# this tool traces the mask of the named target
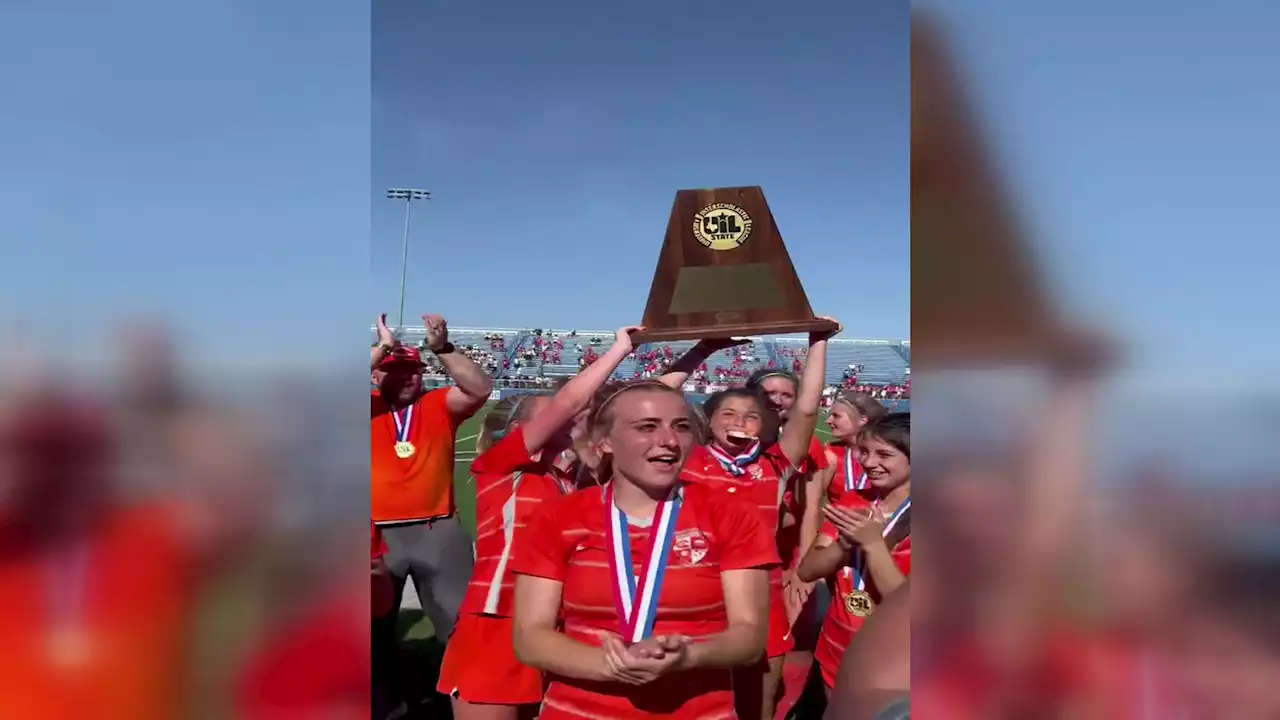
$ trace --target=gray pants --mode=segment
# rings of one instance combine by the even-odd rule
[[[395,584],[395,608],[399,608],[406,580],[412,578],[424,613],[432,623],[436,638],[443,642],[450,636],[472,575],[474,563],[474,552],[471,539],[455,516],[410,524],[380,527],[388,551],[385,560]]]
[[[405,665],[397,634],[397,617],[406,581],[411,576],[424,612],[433,625],[437,647],[442,648],[451,634],[473,570],[474,554],[472,541],[455,516],[417,523],[379,527],[388,550],[384,558],[394,581],[395,611],[373,621],[372,632],[373,667],[373,717],[379,720],[403,700],[414,706],[434,695],[434,681],[424,684],[423,678],[415,676],[415,668]]]

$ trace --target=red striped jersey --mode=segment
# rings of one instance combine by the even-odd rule
[[[808,460],[811,466],[805,469],[806,473],[827,468],[829,464],[825,451],[825,447],[815,434],[811,439]]]
[[[724,570],[777,567],[778,561],[772,535],[750,505],[696,483],[686,483],[664,581],[661,585],[653,634],[685,634],[696,641],[724,631],[727,626],[721,574]],[[564,634],[580,642],[600,646],[602,633],[619,634],[619,620],[613,597],[615,579],[610,571],[604,488],[590,488],[544,504],[536,512],[518,548],[514,572],[563,582],[562,611]],[[540,717],[544,720],[595,718],[679,718],[705,720],[734,718],[731,671],[706,669],[675,673],[643,686],[591,682],[551,676]],[[638,575],[650,549],[650,528],[629,525],[633,569]]]
[[[852,485],[855,493],[866,499],[871,497],[871,490],[865,479],[865,471],[858,460],[856,449],[845,446],[833,445],[830,449],[836,457],[835,470],[827,490],[828,502],[834,504],[839,503],[849,490],[849,478],[852,477]],[[857,490],[858,485],[866,486],[861,490]]]
[[[851,573],[845,568],[841,568],[834,579],[834,597],[822,627],[815,653],[815,660],[819,663],[824,680],[829,687],[834,685],[839,666],[847,647],[856,633],[865,623],[866,618],[855,616],[846,609],[845,598],[855,590],[855,581]],[[895,563],[904,575],[910,575],[911,555],[911,541],[909,536],[890,550]],[[856,493],[847,493],[841,498],[840,507],[851,509],[859,509],[869,507],[871,503]],[[882,597],[868,573],[864,589],[878,606]],[[838,531],[830,521],[825,521],[819,533],[833,540],[837,539]]]
[[[460,609],[461,613],[511,616],[514,588],[511,562],[516,549],[522,541],[528,517],[542,502],[558,498],[570,490],[569,484],[544,465],[530,457],[526,447],[523,429],[516,427],[475,460],[471,466],[476,489],[476,522],[475,563],[472,577]]]
[[[791,527],[780,528],[778,537],[779,549],[785,567],[789,568],[799,561],[798,553],[801,542],[800,531],[805,509],[803,503],[804,497],[799,487],[806,484],[813,474],[828,467],[829,463],[825,447],[815,436],[811,440],[809,454],[803,466],[788,482],[783,494],[782,506],[795,520]]]
[[[815,435],[811,440],[809,453],[803,466],[797,471],[797,475],[809,476],[813,473],[826,469],[829,465],[826,448]],[[789,482],[784,492],[783,504],[792,515],[799,519],[803,517],[803,507],[800,503],[800,493],[796,491],[796,486],[804,482],[804,478],[798,476],[793,482]]]
[[[795,473],[793,467],[776,442],[761,451],[756,461],[745,467],[743,475],[734,475],[727,471],[705,445],[694,448],[682,474],[685,479],[702,484],[745,501],[756,507],[760,518],[776,545],[786,484]],[[775,594],[774,601],[781,600],[782,570],[779,566],[771,574],[770,582]]]
[[[757,459],[743,468],[745,472],[740,475],[735,475],[726,470],[706,446],[698,446],[693,449],[682,473],[683,478],[728,493],[757,507],[761,518],[769,532],[773,535],[777,533],[786,481],[794,474],[794,469],[778,444],[774,443],[761,451]]]

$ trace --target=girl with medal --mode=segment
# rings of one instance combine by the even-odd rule
[[[814,596],[815,584],[799,582],[794,573],[795,567],[816,538],[822,520],[821,513],[822,501],[833,472],[831,454],[815,434],[810,443],[809,457],[784,490],[783,511],[779,525],[778,544],[783,566],[783,599],[794,642],[783,664],[777,713],[784,716],[803,694],[813,657],[812,652],[829,599],[819,586],[819,595]],[[747,379],[746,388],[759,391],[784,425],[797,397],[800,381],[793,372],[770,366],[755,372]]]
[[[746,388],[758,392],[766,399],[769,409],[776,413],[781,423],[785,423],[798,396],[800,381],[794,373],[778,368],[765,368],[751,373],[745,384]],[[823,444],[815,435],[810,442],[809,454],[810,470],[821,470],[827,467]]]
[[[779,547],[784,565],[784,582],[789,611],[793,618],[807,601],[812,587],[795,581],[792,570],[816,537],[821,521],[821,500],[830,477],[830,454],[815,434],[810,441],[809,454],[805,464],[799,467],[794,480],[784,491],[784,514],[781,520],[779,534]],[[784,428],[799,391],[800,381],[792,372],[776,368],[765,368],[755,372],[748,378],[745,387],[761,394]]]
[[[476,565],[443,661],[437,691],[452,697],[453,713],[458,720],[513,720],[524,715],[532,718],[542,697],[543,681],[540,671],[517,661],[512,645],[514,575],[510,572],[512,555],[523,542],[528,517],[538,506],[575,490],[579,474],[576,461],[564,459],[574,445],[573,430],[576,418],[632,349],[631,333],[641,328],[627,327],[618,329],[614,345],[595,362],[560,387],[553,396],[533,393],[504,398],[486,415],[477,444],[478,456],[471,466],[476,494]]]
[[[606,483],[540,504],[519,543],[512,570],[516,573],[514,644],[518,659],[550,676],[539,718],[547,719],[734,718],[732,668],[754,662],[764,654],[768,619],[768,574],[778,563],[773,537],[751,506],[703,484],[684,481],[681,471],[694,446],[694,427],[684,395],[660,381],[641,381],[617,385],[595,402],[587,424]]]
[[[828,504],[838,504],[845,493],[854,492],[870,496],[872,492],[866,473],[858,458],[857,438],[863,427],[882,418],[887,412],[883,405],[869,394],[845,390],[836,396],[826,420],[832,439],[825,451],[829,464],[828,481],[825,485],[825,492]],[[816,497],[811,500],[816,505],[815,514],[821,515],[821,500]]]
[[[787,491],[808,463],[824,383],[827,339],[841,330],[839,325],[834,333],[811,333],[808,357],[794,402],[787,408],[786,420],[779,425],[779,418],[767,399],[758,392],[743,387],[716,393],[704,405],[710,438],[708,443],[693,449],[686,471],[686,477],[753,505],[777,546]],[[770,623],[766,660],[753,667],[740,669],[734,683],[738,691],[738,716],[745,718],[773,718],[785,655],[795,647],[791,632],[795,612],[789,612],[784,596],[784,571],[780,565],[770,575]]]
[[[892,413],[862,428],[857,443],[873,497],[870,502],[857,493],[846,493],[837,504],[828,505],[823,511],[827,520],[813,546],[801,562],[796,574],[806,582],[834,576],[835,600],[824,622],[815,657],[829,694],[834,684],[845,649],[882,597],[902,585],[910,571],[910,413]]]

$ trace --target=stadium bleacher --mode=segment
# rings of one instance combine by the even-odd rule
[[[594,346],[597,355],[610,345],[613,332],[506,328],[450,327],[451,339],[455,346],[466,349],[473,357],[488,358],[485,362],[496,378],[524,379],[573,375],[580,369],[583,355]],[[827,384],[841,384],[847,368],[860,365],[859,383],[876,386],[901,385],[910,377],[910,341],[871,340],[836,338],[829,344]],[[707,363],[708,377],[714,379],[724,370],[730,382],[743,378],[756,369],[771,365],[791,370],[795,357],[803,360],[808,342],[802,337],[755,337],[746,354],[739,347],[717,353]],[[648,362],[637,360],[656,350],[662,355],[658,362],[659,369],[665,364],[666,348],[670,348],[672,358],[678,357],[694,344],[687,341],[643,345],[637,348],[637,356],[625,360],[614,374],[619,380],[642,375]],[[546,362],[534,348],[538,337],[545,342],[561,341],[559,363]],[[409,326],[399,329],[399,335],[406,344],[418,345],[425,340],[425,328]]]
[[[901,350],[902,344],[882,341],[834,339],[829,345],[827,367],[827,381],[832,384],[840,382],[846,369],[853,365],[862,366],[858,376],[860,382],[871,385],[895,385],[904,383],[908,374],[908,361]],[[777,341],[779,346],[802,354],[808,343],[803,339],[782,338]]]
[[[461,349],[490,370],[497,376],[503,367],[503,362],[518,344],[522,331],[514,329],[490,328],[449,328],[450,340],[456,347]],[[424,327],[407,326],[397,331],[402,343],[419,346],[425,342],[426,332]]]

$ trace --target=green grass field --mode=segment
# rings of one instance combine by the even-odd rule
[[[475,520],[475,493],[470,478],[470,465],[476,456],[476,445],[481,428],[482,420],[494,403],[486,403],[484,408],[460,426],[457,434],[454,477],[455,497],[460,518],[469,531],[474,532]]]

